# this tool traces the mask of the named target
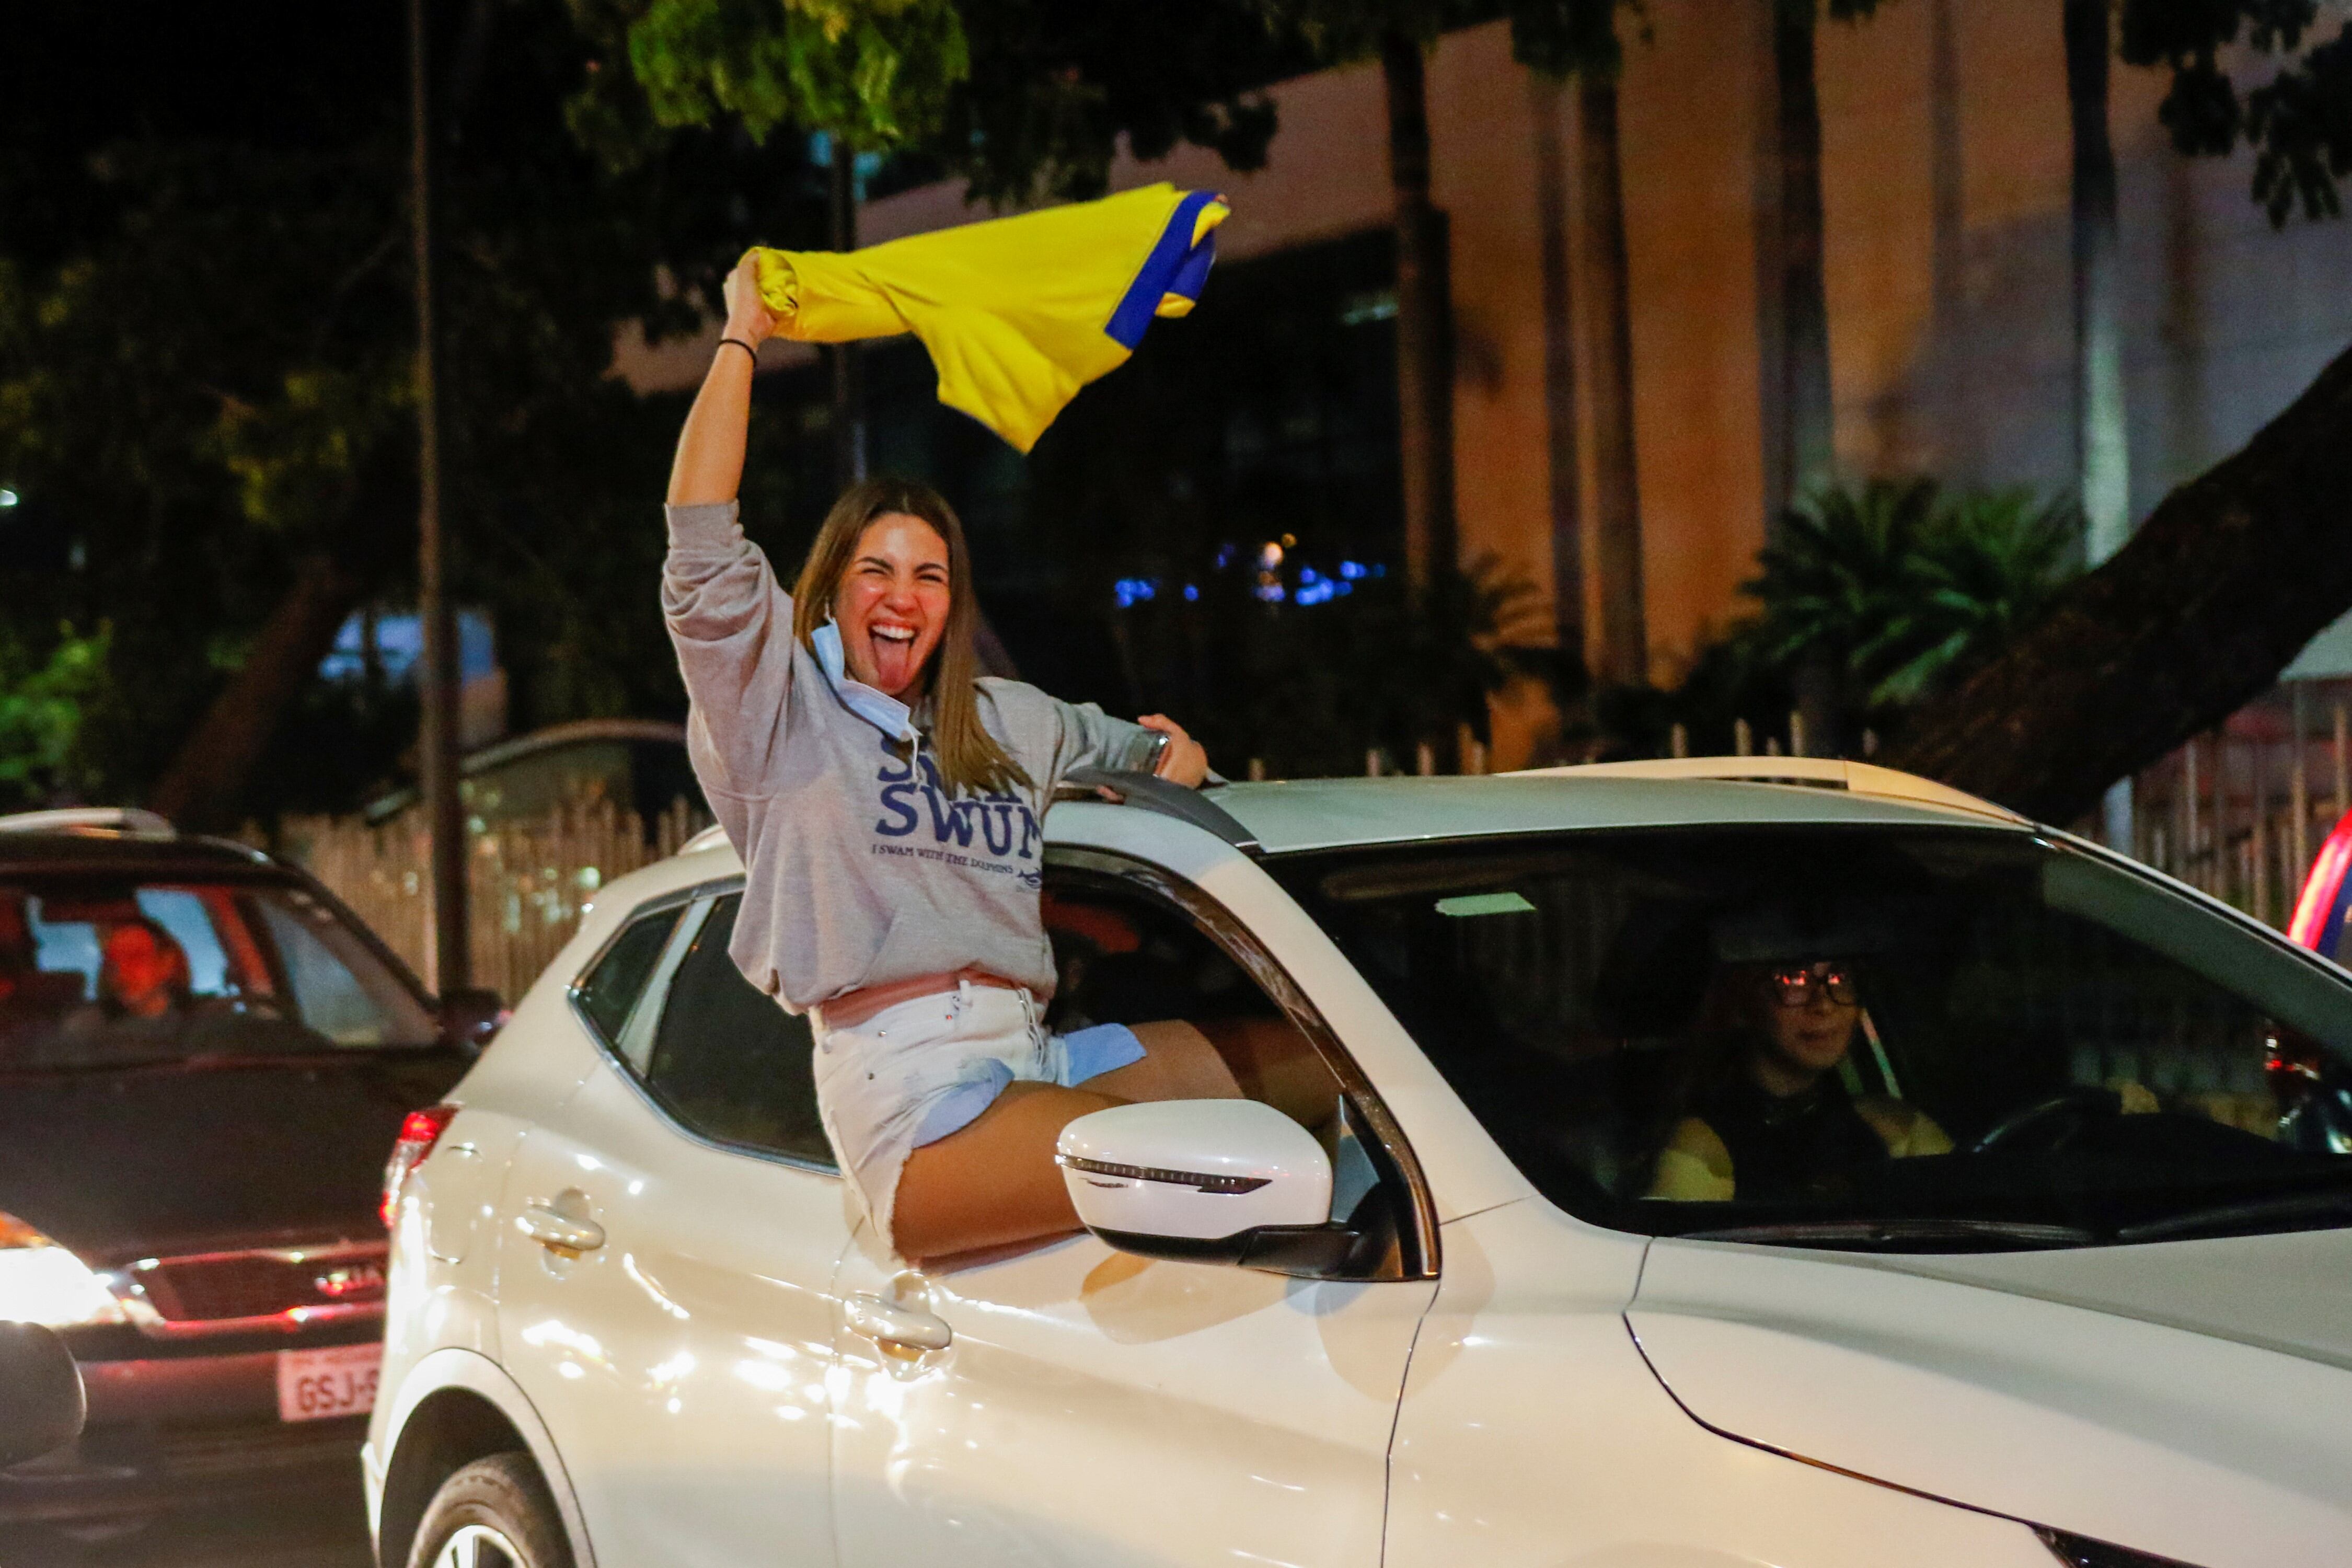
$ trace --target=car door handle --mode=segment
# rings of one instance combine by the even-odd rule
[[[953,1339],[951,1328],[945,1321],[927,1310],[895,1303],[872,1295],[861,1294],[849,1296],[845,1303],[847,1321],[854,1332],[886,1345],[921,1352],[948,1349]]]
[[[551,1250],[570,1257],[602,1247],[605,1240],[604,1228],[590,1220],[570,1216],[544,1205],[529,1205],[518,1215],[517,1225],[525,1235]]]

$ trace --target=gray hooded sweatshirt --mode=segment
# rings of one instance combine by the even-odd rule
[[[947,791],[925,741],[911,756],[845,703],[814,653],[793,636],[793,606],[761,551],[745,538],[731,503],[669,508],[662,605],[691,701],[687,742],[697,777],[747,869],[747,886],[729,952],[748,979],[796,1013],[863,987],[973,965],[1050,997],[1056,976],[1041,915],[1042,819],[1058,780],[1077,766],[1141,767],[1157,742],[1153,732],[1014,681],[983,678],[977,684],[980,719],[1033,783],[989,796]]]

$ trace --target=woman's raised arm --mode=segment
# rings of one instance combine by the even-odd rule
[[[724,336],[684,425],[666,499],[673,506],[731,501],[738,497],[744,463],[751,390],[757,347],[772,333],[774,320],[761,300],[753,261],[748,252],[725,281],[727,319]]]

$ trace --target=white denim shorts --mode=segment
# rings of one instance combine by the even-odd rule
[[[1146,1049],[1130,1029],[1121,1025],[1097,1026],[1061,1035],[1045,1031],[1036,1002],[1027,991],[964,984],[955,990],[893,1005],[850,1029],[828,1029],[818,1008],[812,1013],[815,1089],[824,1130],[858,1208],[895,1252],[892,1221],[896,1193],[905,1163],[915,1149],[947,1137],[977,1119],[1012,1082],[1043,1082],[1072,1087],[1143,1058]]]

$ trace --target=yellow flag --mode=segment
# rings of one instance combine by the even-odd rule
[[[907,237],[847,253],[753,249],[762,300],[776,318],[775,335],[805,342],[835,342],[912,332],[926,345],[938,373],[940,401],[976,417],[1024,454],[1078,391],[1129,358],[1154,316],[1182,316],[1195,302],[1213,258],[1213,229],[1231,211],[1221,195],[1179,190],[1165,183],[1096,200]]]

